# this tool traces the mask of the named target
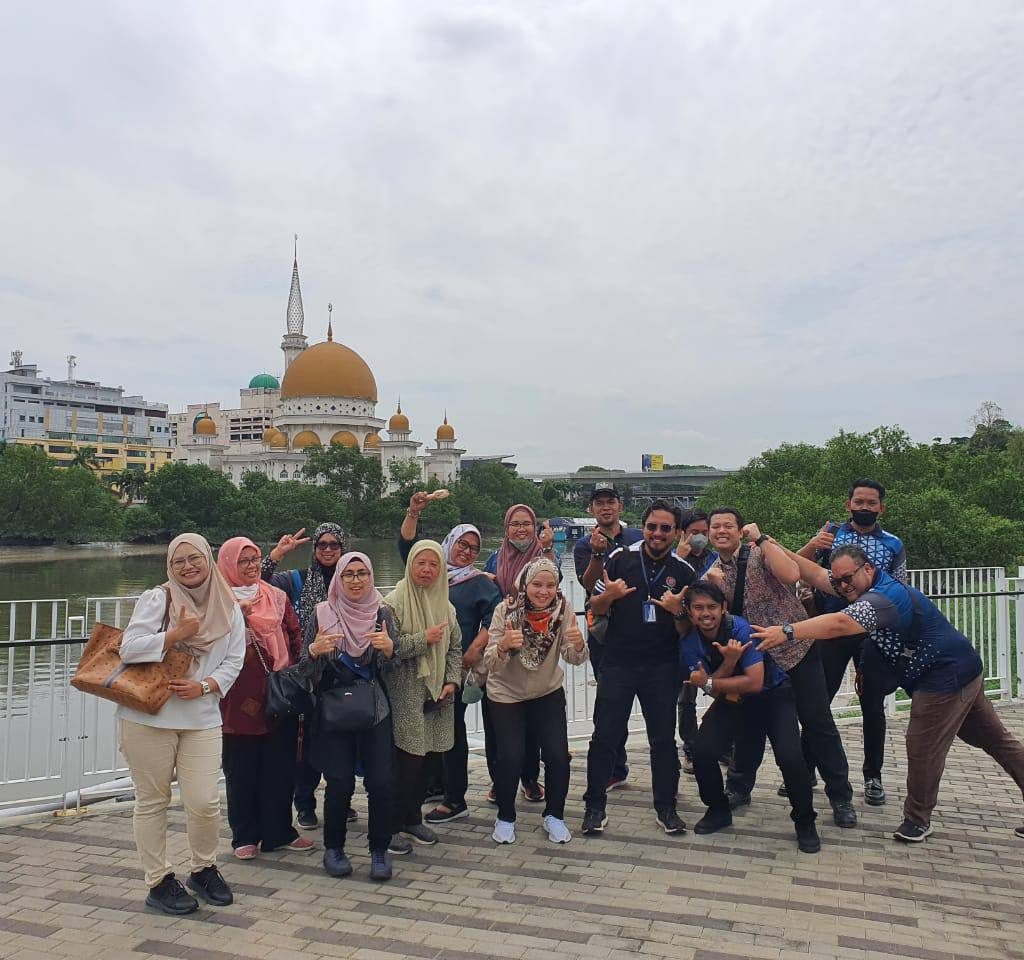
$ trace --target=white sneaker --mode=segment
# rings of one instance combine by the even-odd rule
[[[548,835],[548,839],[552,842],[562,844],[570,842],[572,838],[571,833],[563,820],[558,819],[551,815],[544,817],[543,823]]]
[[[499,844],[511,844],[515,842],[515,827],[514,823],[496,819],[494,829],[492,833],[492,839]]]

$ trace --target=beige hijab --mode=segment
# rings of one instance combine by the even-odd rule
[[[170,595],[169,625],[173,628],[177,624],[182,607],[200,620],[200,629],[191,639],[178,645],[196,657],[205,655],[212,649],[213,645],[230,631],[236,602],[233,592],[214,561],[212,550],[206,539],[197,534],[185,533],[172,540],[167,551],[167,568],[168,581],[165,585]],[[197,587],[189,588],[180,583],[170,564],[175,552],[184,543],[205,555],[208,574],[206,580]]]

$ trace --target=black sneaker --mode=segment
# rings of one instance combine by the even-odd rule
[[[296,822],[300,828],[306,830],[311,830],[315,829],[320,825],[315,811],[308,811],[304,810],[297,812]]]
[[[411,842],[396,832],[391,838],[388,845],[388,852],[393,855],[407,855],[412,853],[413,848]]]
[[[841,828],[854,828],[857,824],[857,816],[852,806],[849,802],[837,802],[832,805],[833,811],[833,818],[835,825]]]
[[[661,812],[656,812],[656,818],[658,823],[664,830],[666,834],[673,835],[687,832],[685,823],[678,815],[675,809],[672,809]]]
[[[594,835],[602,833],[608,821],[605,811],[596,809],[588,808],[585,812],[581,828],[584,835]]]
[[[742,806],[751,804],[751,797],[749,793],[745,794],[726,789],[725,794],[730,810],[735,810]]]
[[[777,795],[781,797],[788,797],[788,791],[784,782],[777,790]],[[818,780],[815,775],[811,780],[811,784],[812,790],[818,787]]]
[[[425,823],[432,824],[439,824],[452,821],[469,816],[468,805],[464,802],[459,805],[451,804],[445,802],[427,813],[423,818]]]
[[[423,824],[415,824],[403,827],[401,833],[409,837],[414,841],[422,845],[435,845],[438,841],[438,837],[436,833],[428,827]]]
[[[189,914],[197,910],[199,905],[197,900],[188,893],[173,873],[169,873],[155,886],[150,889],[145,901],[146,905],[158,909],[167,914],[174,916],[180,916]]]
[[[887,798],[881,780],[877,778],[873,778],[865,781],[864,788],[864,796],[865,802],[869,805],[876,806],[885,805]]]
[[[387,851],[371,851],[371,865],[369,875],[371,880],[379,882],[383,882],[391,879],[393,874],[391,858]]]
[[[352,865],[344,850],[336,849],[326,849],[323,858],[323,865],[326,872],[332,877],[341,878],[349,876],[353,870]]]
[[[922,826],[905,819],[899,828],[895,830],[893,835],[896,840],[907,843],[917,843],[921,842],[933,832],[930,824]]]
[[[187,886],[198,894],[210,905],[225,906],[233,904],[233,895],[230,888],[225,881],[216,866],[209,866],[197,872],[190,874],[187,880]]]
[[[522,794],[525,800],[529,802],[536,803],[542,802],[545,798],[543,785],[537,781],[527,782],[522,784]]]
[[[808,824],[796,825],[796,830],[799,852],[811,854],[820,852],[821,846],[820,839],[815,826],[812,822]]]
[[[356,822],[358,819],[358,814],[356,810],[350,806],[347,812],[346,817],[346,821],[349,823]],[[315,814],[314,817],[315,820]]]
[[[1018,837],[1024,839],[1024,825],[1014,828],[1014,834]]]
[[[727,810],[713,810],[709,809],[706,813],[694,826],[694,833],[701,835],[711,834],[731,826],[733,822],[731,811]]]

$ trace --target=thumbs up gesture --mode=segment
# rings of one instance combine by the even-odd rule
[[[565,634],[566,640],[574,647],[577,652],[582,652],[584,644],[584,638],[582,633],[574,616],[567,627]]]
[[[180,642],[189,640],[198,633],[200,626],[200,621],[196,616],[189,612],[183,604],[179,609],[178,614],[177,621],[173,629],[174,635],[174,642]]]
[[[521,630],[514,629],[510,620],[506,620],[506,627],[505,632],[498,644],[500,653],[507,654],[512,651],[518,651],[523,647],[524,641],[523,634]]]

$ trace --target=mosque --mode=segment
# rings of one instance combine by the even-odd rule
[[[444,485],[457,479],[464,450],[457,447],[455,431],[446,415],[436,430],[434,448],[413,440],[410,422],[399,401],[387,424],[377,416],[378,392],[375,377],[365,360],[350,348],[334,340],[330,319],[325,341],[309,346],[303,331],[304,317],[296,250],[287,311],[287,328],[280,347],[285,355],[283,379],[265,372],[255,375],[240,393],[240,407],[226,410],[217,403],[189,404],[185,411],[169,415],[174,443],[173,461],[205,465],[221,471],[238,485],[246,471],[257,471],[276,481],[300,479],[308,448],[333,444],[361,450],[365,456],[378,458],[390,488],[390,464],[394,461],[412,461],[418,464],[424,481],[435,479]]]

